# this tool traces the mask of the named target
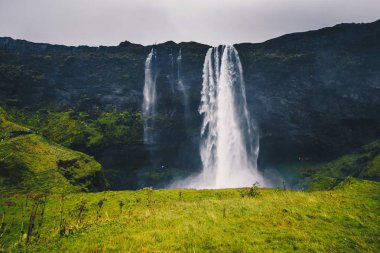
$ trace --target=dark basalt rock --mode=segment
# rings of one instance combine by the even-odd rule
[[[367,24],[344,24],[309,32],[290,34],[261,43],[255,44],[246,43],[235,45],[239,53],[243,66],[249,108],[260,130],[260,163],[261,167],[299,159],[303,157],[315,161],[331,159],[380,137],[380,21]],[[188,170],[199,170],[199,156],[198,152],[200,119],[198,109],[202,80],[203,59],[209,46],[193,42],[175,43],[171,41],[159,45],[143,46],[125,41],[114,47],[72,47],[35,43],[7,38],[0,38],[0,102],[6,105],[34,109],[51,106],[66,108],[75,108],[82,111],[115,109],[134,111],[141,111],[145,58],[153,46],[157,49],[158,68],[157,89],[157,112],[162,123],[156,127],[160,137],[155,147],[127,146],[122,148],[108,149],[95,155],[107,170],[127,175],[139,166],[157,168],[163,165]],[[181,77],[189,93],[190,119],[185,122],[183,99],[177,87],[177,70],[176,59],[180,48],[182,52],[182,68]],[[130,148],[142,151],[139,156],[120,155],[122,151],[133,153]],[[113,154],[122,160],[112,159]],[[150,156],[142,161],[136,160]]]

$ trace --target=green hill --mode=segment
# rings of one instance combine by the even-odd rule
[[[19,193],[42,192],[56,193],[61,192],[91,191],[105,189],[106,183],[103,174],[101,165],[91,157],[85,154],[64,147],[46,139],[23,126],[10,121],[5,111],[0,108],[0,191],[2,194],[7,193]]]
[[[0,107],[0,139],[5,140],[3,139],[9,138],[11,133],[15,133],[16,132],[21,134],[24,133],[28,133],[29,129],[25,127],[18,124],[12,123],[14,122],[9,121],[8,116],[4,109]]]
[[[371,180],[380,181],[380,139],[360,148],[357,152],[339,157],[339,158],[328,163],[311,168],[309,173],[311,174],[310,190],[327,190],[334,187],[348,176]]]

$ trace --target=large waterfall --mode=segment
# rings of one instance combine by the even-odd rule
[[[242,67],[237,51],[233,46],[217,47],[209,49],[206,55],[203,71],[203,79],[199,111],[203,118],[201,129],[201,135],[200,152],[203,169],[199,175],[185,180],[174,185],[176,187],[213,188],[225,188],[251,186],[254,182],[259,182],[262,186],[265,182],[257,170],[258,141],[258,137],[248,112],[245,91],[245,86],[243,78]]]
[[[147,144],[154,144],[155,140],[154,133],[153,128],[154,130],[154,120],[156,101],[156,71],[155,67],[156,57],[156,52],[153,48],[148,55],[145,64],[145,80],[143,92],[143,103],[142,107],[143,119],[144,143]]]

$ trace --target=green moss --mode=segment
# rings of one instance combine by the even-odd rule
[[[363,178],[371,178],[375,179],[380,180],[380,154],[376,156],[368,163],[368,164],[365,169],[361,172],[360,176]]]
[[[38,73],[36,74],[31,77],[34,82],[40,82],[44,80],[45,79],[45,75],[40,73]]]
[[[0,107],[0,139],[4,139],[9,138],[12,133],[17,132],[23,133],[27,133],[30,129],[18,124],[12,122],[8,120],[8,115],[4,109]]]
[[[376,149],[380,149],[380,140],[375,140],[377,141],[374,141],[364,146],[363,147],[364,150],[367,151],[371,151]]]
[[[338,179],[330,177],[321,177],[319,178],[314,178],[310,183],[310,185],[308,189],[310,191],[317,191],[330,190],[338,184]]]
[[[357,172],[358,168],[357,167],[356,161],[363,157],[366,157],[366,155],[356,154],[352,154],[350,155],[346,155],[339,158],[326,164],[318,171],[318,175],[321,176],[330,176],[338,178],[343,178]]]
[[[5,120],[7,118],[7,114],[5,110],[1,107],[0,108],[0,120]]]
[[[370,187],[373,186],[379,185],[379,182],[363,180],[357,178],[351,177],[347,177],[337,185],[334,188],[334,190],[339,190],[344,192],[348,192],[357,190],[360,191],[364,191]],[[380,193],[378,192],[374,194],[377,195]]]
[[[0,64],[0,76],[11,81],[15,81],[21,77],[23,66],[21,65],[3,64]]]
[[[280,52],[273,52],[269,53],[263,55],[265,56],[263,57],[275,60],[288,61],[289,61],[300,58],[305,57],[306,55],[298,53],[299,54],[292,54]]]
[[[141,141],[142,135],[141,114],[119,111],[103,112],[97,115],[90,115],[85,112],[77,112],[72,110],[66,111],[45,111],[31,112],[14,109],[10,110],[13,120],[29,126],[35,130],[40,132],[50,139],[64,146],[81,150],[85,152],[113,145],[135,143]]]
[[[4,110],[0,108],[0,131],[2,138],[0,144],[0,192],[4,193],[21,192],[68,192],[98,190],[106,188],[106,183],[103,174],[101,165],[91,157],[80,152],[74,151],[48,140],[41,136],[33,133],[28,128],[10,121],[8,116]]]
[[[68,147],[72,146],[73,144],[81,141],[82,132],[83,126],[80,122],[72,118],[72,110],[67,112],[56,113],[50,112],[47,116],[46,126],[43,127],[43,133],[48,137],[56,142]]]
[[[2,159],[0,162],[2,182],[1,186],[3,192],[65,192],[84,191],[100,189],[104,189],[105,183],[102,173],[102,166],[91,157],[80,152],[74,151],[49,141],[45,140],[42,136],[31,134],[32,135],[21,136],[9,139],[0,143],[0,156]]]
[[[380,180],[380,141],[376,141],[364,146],[356,152],[351,154],[342,156],[337,159],[332,161],[325,164],[320,165],[314,168],[310,176],[309,175],[310,187],[312,189],[314,188],[319,189],[319,185],[320,183],[323,190],[323,184],[326,183],[328,187],[329,185],[326,181],[319,181],[324,178],[334,178],[340,181],[347,177],[356,177],[366,179],[376,180]]]

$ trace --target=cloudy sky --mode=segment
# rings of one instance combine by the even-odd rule
[[[380,0],[374,0],[203,0],[0,0],[0,36],[6,36],[38,42],[71,45],[116,45],[125,40],[146,45],[171,40],[176,42],[187,41],[195,41],[211,45],[247,42],[259,42],[288,33],[311,30],[334,25],[338,23],[365,22],[371,22],[380,19]]]

